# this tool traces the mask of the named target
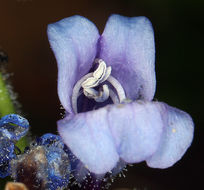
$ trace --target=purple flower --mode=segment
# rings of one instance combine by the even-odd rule
[[[113,15],[109,18],[101,37],[94,24],[85,18],[80,16],[73,16],[62,20],[48,26],[48,38],[57,60],[58,66],[58,93],[61,102],[66,111],[66,117],[58,122],[58,131],[65,143],[90,172],[97,174],[103,174],[114,169],[120,160],[126,163],[135,163],[146,161],[148,166],[155,168],[166,168],[171,166],[181,158],[192,142],[194,126],[191,117],[186,113],[161,102],[152,102],[155,91],[156,82],[154,66],[155,58],[155,52],[154,37],[151,23],[146,17],[136,17],[130,18],[117,15]]]

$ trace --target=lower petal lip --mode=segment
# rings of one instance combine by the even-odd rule
[[[103,174],[113,169],[120,158],[127,163],[137,163],[146,160],[148,165],[151,167],[155,167],[158,162],[158,168],[163,168],[168,167],[180,159],[190,145],[193,137],[193,124],[189,115],[182,111],[171,107],[163,103],[157,102],[138,101],[126,104],[111,105],[92,111],[76,114],[71,118],[58,121],[58,130],[63,140],[73,153],[84,165],[91,172],[98,174]],[[177,127],[179,132],[171,131],[171,133],[175,133],[172,139],[169,135],[169,124],[173,122],[175,130]],[[167,143],[163,143],[163,139],[167,139]],[[156,162],[154,166],[153,161],[156,156]],[[163,162],[167,165],[162,166]],[[174,122],[176,118],[178,122]],[[169,143],[173,146],[168,146]],[[184,151],[179,151],[180,148]],[[174,155],[172,160],[171,155]],[[172,163],[169,166],[168,163]]]
[[[155,151],[158,145],[160,136],[162,131],[161,119],[157,111],[155,115],[155,110],[151,104],[145,107],[139,103],[131,103],[133,104],[121,105],[123,107],[119,109],[117,105],[110,105],[93,111],[77,114],[72,118],[62,120],[58,122],[58,130],[63,140],[71,150],[84,164],[91,172],[98,174],[103,174],[113,169],[116,165],[120,157],[128,163],[133,163],[143,161]],[[142,113],[146,118],[151,117],[145,124],[149,124],[149,127],[143,125],[143,120]],[[155,122],[159,123],[151,131],[151,123]],[[135,119],[135,114],[140,114],[140,118]],[[129,117],[131,113],[131,118]]]
[[[116,149],[110,132],[108,128],[107,121],[103,119],[106,114],[106,109],[99,109],[99,116],[98,112],[94,112],[91,116],[86,116],[82,113],[83,114],[78,114],[73,118],[67,122],[58,122],[58,130],[63,140],[68,146],[76,157],[81,160],[85,167],[90,171],[96,174],[103,174],[115,167],[115,166],[119,159],[119,157]],[[97,124],[88,119],[91,117],[97,119]],[[89,111],[85,113],[90,113]],[[104,126],[104,122],[106,123]],[[84,117],[82,118],[79,117]]]
[[[156,168],[160,168],[162,169],[170,167],[183,157],[184,154],[192,143],[194,131],[194,124],[190,115],[185,112],[173,107],[166,105],[168,104],[162,103],[156,103],[159,108],[160,112],[163,116],[163,122],[164,128],[162,138],[157,150],[151,157],[146,160],[148,166],[151,167]]]

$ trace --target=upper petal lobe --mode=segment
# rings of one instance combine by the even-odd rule
[[[151,23],[147,18],[143,17],[136,17],[130,18],[117,15],[113,15],[109,18],[103,33],[100,39],[100,53],[99,57],[103,59],[108,65],[112,66],[112,75],[121,83],[124,88],[126,92],[127,97],[133,100],[140,99],[148,100],[152,100],[155,92],[156,83],[155,74],[155,53],[154,36],[152,27]]]
[[[87,19],[83,17],[79,16],[71,16],[73,17],[66,18],[58,22],[48,25],[48,31],[47,29],[48,37],[49,41],[52,49],[53,49],[58,65],[58,93],[60,100],[66,111],[72,112],[70,99],[72,92],[73,87],[76,82],[84,75],[88,72],[91,67],[96,55],[97,49],[97,45],[99,37],[98,31],[95,25]]]

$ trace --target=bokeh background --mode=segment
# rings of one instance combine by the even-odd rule
[[[14,89],[18,94],[18,101],[21,103],[24,116],[30,121],[32,128],[32,134],[35,136],[50,132],[56,133],[56,121],[61,118],[61,114],[60,104],[57,94],[57,67],[55,59],[48,42],[46,32],[47,24],[58,21],[63,18],[78,14],[86,17],[93,21],[102,33],[105,24],[110,14],[115,13],[127,16],[146,16],[152,21],[155,31],[157,88],[155,99],[166,102],[171,105],[186,111],[192,115],[195,123],[195,137],[192,145],[182,159],[173,167],[168,169],[162,170],[148,168],[145,163],[138,164],[133,167],[129,168],[125,178],[117,178],[110,189],[122,187],[152,190],[167,190],[200,189],[203,185],[204,158],[203,153],[204,139],[203,99],[204,95],[203,91],[204,37],[204,31],[203,27],[204,21],[204,1],[200,0],[105,0],[98,1],[91,0],[0,0],[0,47],[4,49],[9,56],[9,62],[7,68],[9,73],[13,73],[9,80],[12,82]]]

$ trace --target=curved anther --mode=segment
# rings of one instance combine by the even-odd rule
[[[115,89],[117,93],[120,103],[123,102],[124,98],[125,100],[126,98],[125,92],[123,88],[119,82],[118,80],[111,76],[110,75],[107,79],[108,83],[109,81],[110,83]]]
[[[99,64],[98,68],[94,71],[93,76],[95,78],[99,80],[100,81],[104,76],[106,72],[106,65],[104,61],[100,61]]]
[[[79,94],[79,92],[82,86],[82,83],[87,79],[93,76],[93,73],[88,73],[88,74],[84,76],[78,81],[77,82],[74,87],[73,89],[72,96],[72,105],[74,113],[77,113],[77,101]]]
[[[95,98],[93,99],[97,102],[102,102],[106,101],[109,97],[109,89],[107,85],[103,85],[102,90],[99,90],[98,96]]]
[[[99,96],[99,92],[92,88],[84,88],[83,91],[84,94],[87,98],[94,99]]]
[[[109,93],[110,97],[112,100],[114,104],[118,104],[119,102],[118,96],[117,96],[113,90],[109,89]]]
[[[93,88],[97,86],[101,83],[105,81],[110,76],[111,72],[111,67],[106,67],[106,66],[105,62],[100,59],[98,60],[99,64],[98,68],[93,72],[93,76],[88,78],[82,83],[82,87],[85,88]]]
[[[81,88],[91,88],[95,87],[99,85],[99,80],[93,77],[90,77],[84,81],[81,86],[83,87]]]

